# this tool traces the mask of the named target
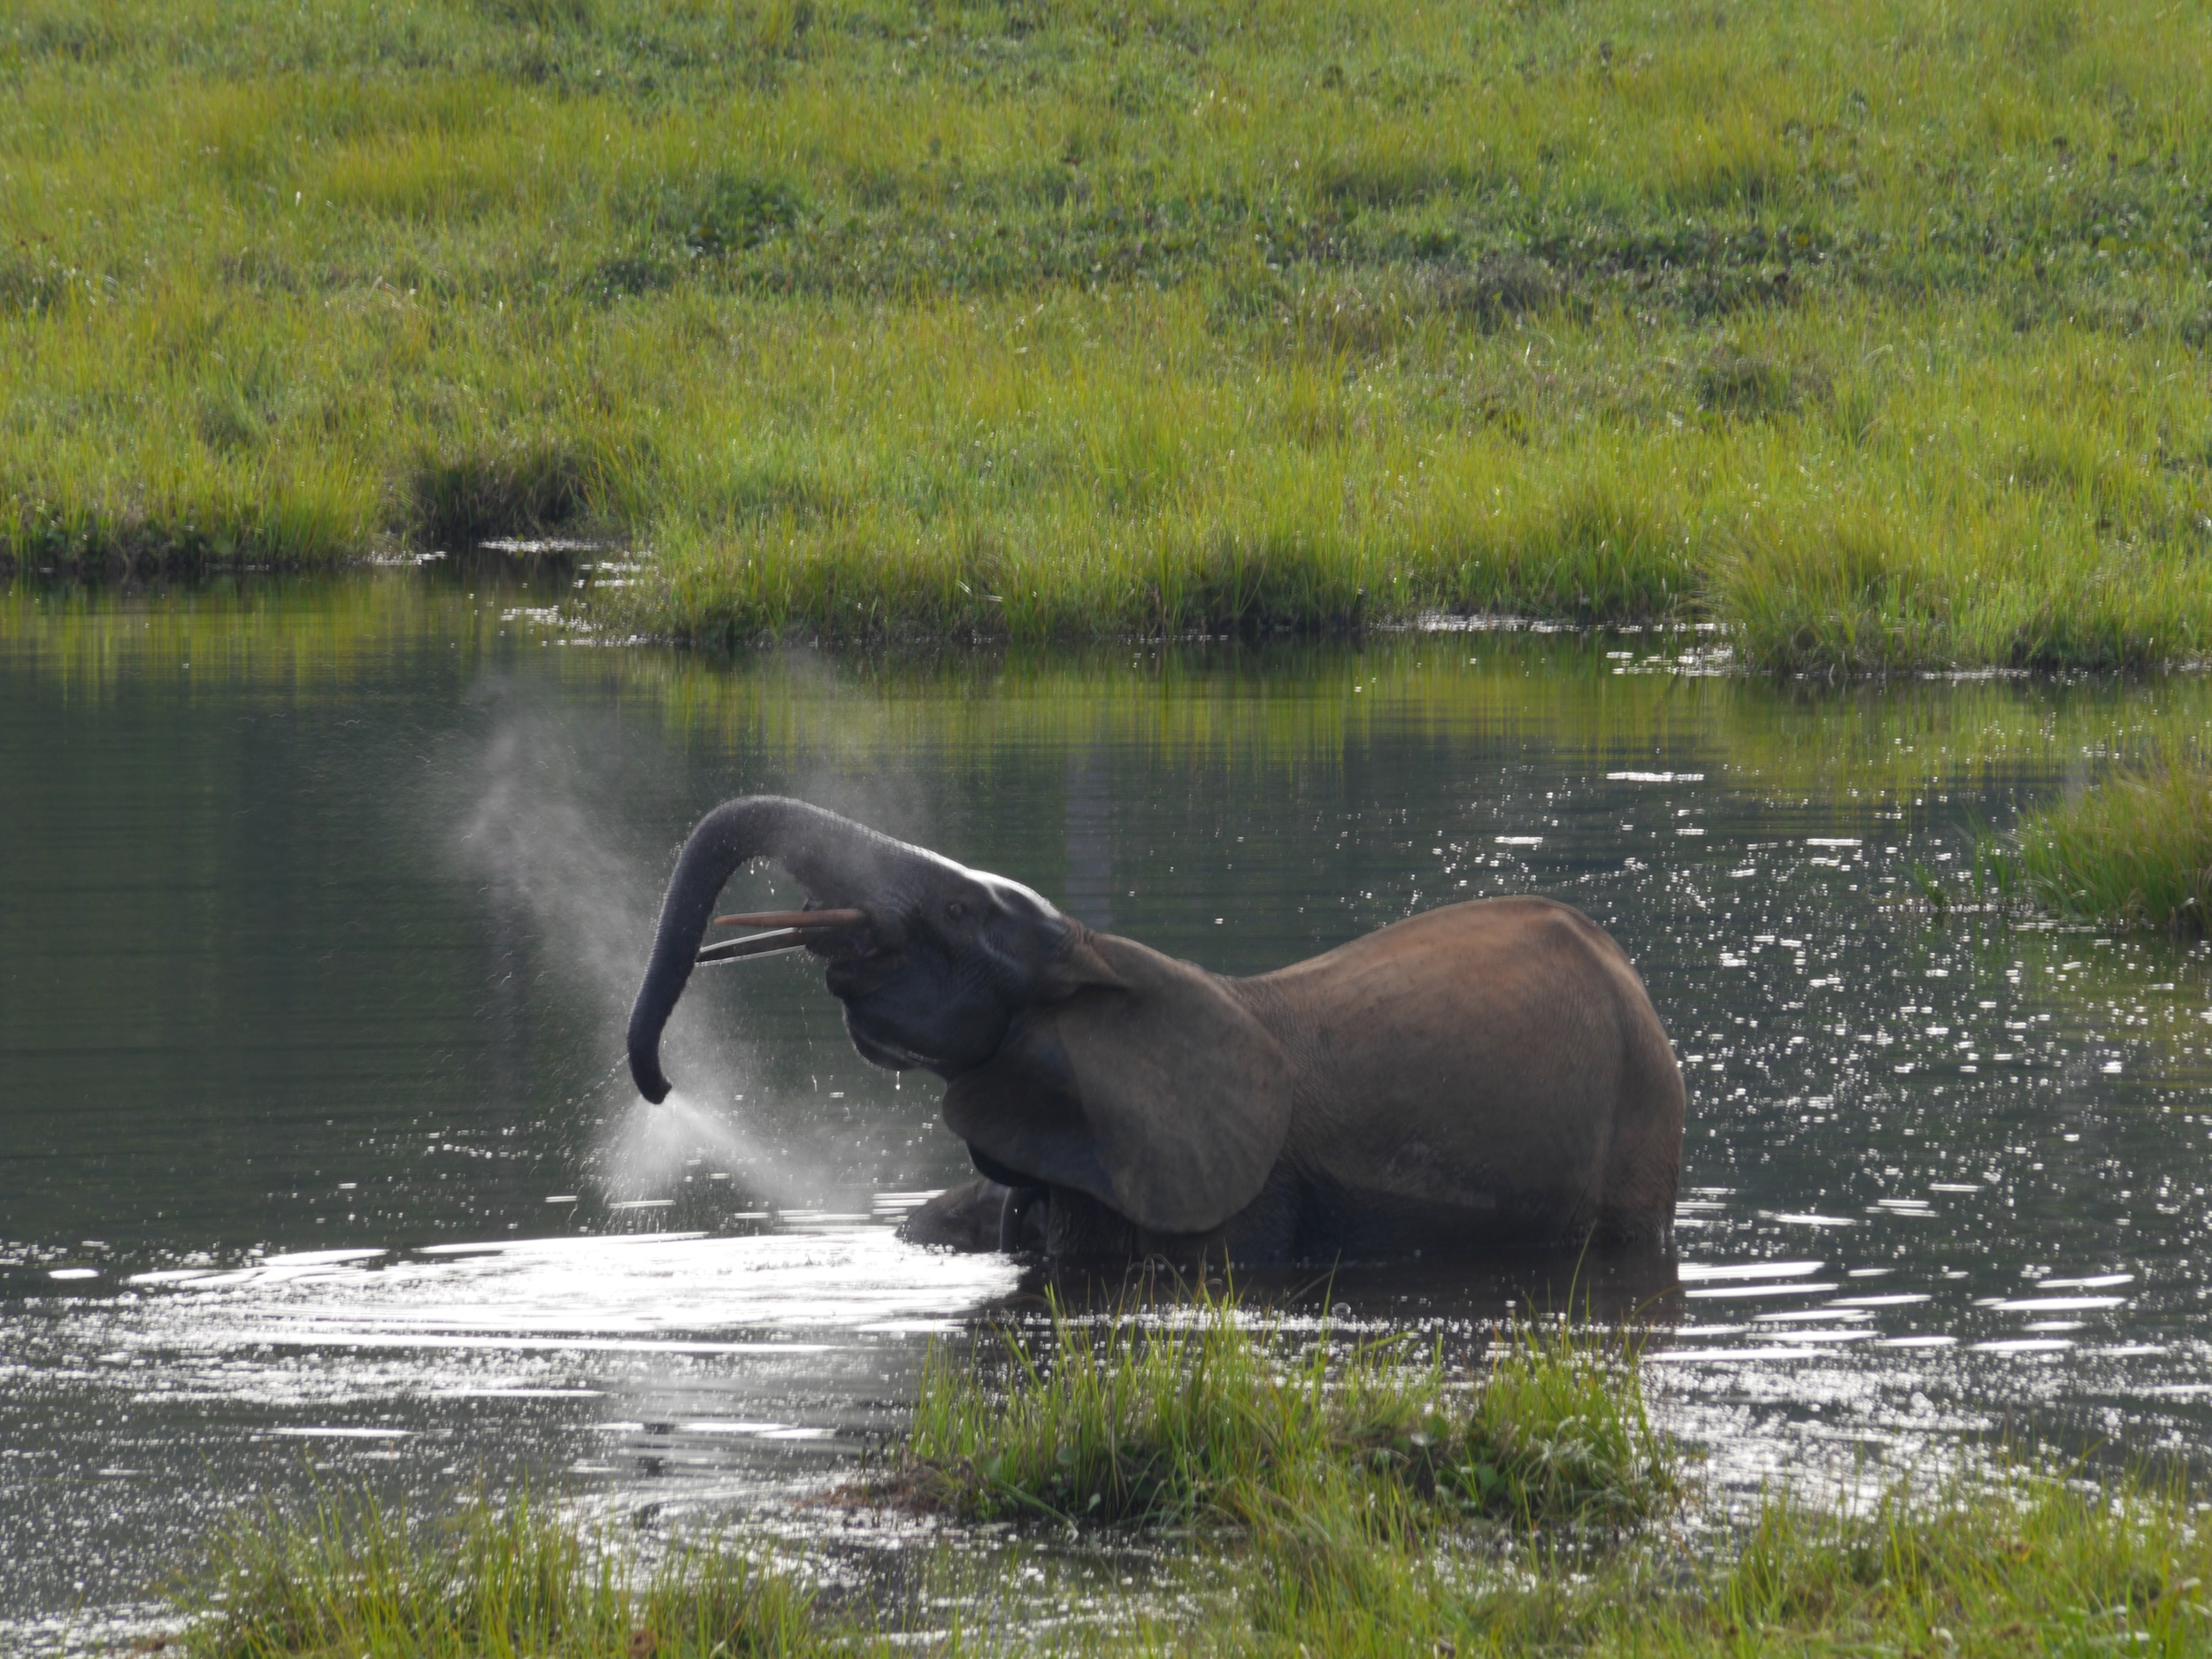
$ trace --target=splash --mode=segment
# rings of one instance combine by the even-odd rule
[[[523,703],[512,686],[495,686],[484,695],[493,708],[488,733],[450,770],[456,857],[465,869],[484,882],[511,964],[510,985],[552,977],[582,997],[588,1020],[618,1047],[653,935],[666,852],[660,836],[632,827],[640,800],[651,800],[659,780],[632,775],[634,749],[605,718]],[[723,1168],[745,1167],[750,1188],[772,1202],[783,1203],[810,1182],[714,1107],[757,1094],[761,1067],[746,1044],[690,1022],[670,1032],[665,1045],[672,1069],[687,1078],[690,1087],[656,1108],[639,1101],[619,1057],[575,1102],[606,1124],[596,1158],[613,1199],[658,1196],[696,1161],[711,1157]]]
[[[692,1166],[705,1159],[725,1168],[733,1164],[746,1167],[749,1177],[756,1181],[763,1159],[761,1149],[724,1117],[679,1091],[657,1105],[636,1100],[619,1118],[603,1152],[603,1167],[610,1196],[618,1200],[658,1196],[667,1192]]]

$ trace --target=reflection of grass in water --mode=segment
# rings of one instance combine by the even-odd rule
[[[1732,11],[1602,1],[1467,8],[1408,1],[1126,9],[533,0],[388,12],[362,3],[275,12],[250,0],[16,0],[4,52],[15,109],[0,146],[0,548],[28,565],[331,559],[397,538],[449,548],[492,526],[611,526],[660,556],[622,608],[657,627],[711,639],[770,629],[1032,635],[1350,620],[1440,603],[1584,617],[1694,611],[1726,618],[1747,655],[1772,665],[2146,661],[2212,645],[2207,388],[2185,365],[2204,338],[2202,178],[2212,174],[2212,62],[2193,12],[2148,0],[1984,6],[1954,19],[1857,0]]]
[[[502,609],[525,601],[472,582],[474,595],[411,571],[380,570],[347,574],[266,575],[142,589],[17,580],[0,585],[0,641],[15,662],[81,695],[106,696],[134,678],[180,692],[193,685],[229,682],[313,701],[356,692],[366,678],[403,664],[419,672],[427,651],[479,662],[500,635]]]
[[[1681,1490],[1675,1450],[1644,1415],[1633,1348],[1605,1348],[1566,1326],[1518,1326],[1502,1338],[1483,1386],[1471,1392],[1452,1385],[1441,1359],[1394,1340],[1359,1343],[1338,1358],[1321,1342],[1297,1355],[1282,1332],[1251,1328],[1233,1299],[1204,1293],[1163,1323],[1112,1316],[1096,1328],[1068,1318],[1054,1301],[1050,1351],[1038,1358],[1010,1333],[1005,1384],[995,1387],[938,1348],[926,1369],[914,1429],[887,1489],[971,1518],[1032,1515],[1110,1523],[1225,1521],[1248,1525],[1305,1525],[1325,1509],[1392,1525],[1414,1502],[1524,1522],[1628,1523],[1674,1507]]]
[[[1381,732],[1532,737],[1607,767],[1672,750],[1744,787],[1871,810],[1878,801],[2021,772],[2061,770],[2081,756],[2179,749],[2212,721],[2212,677],[2182,674],[2127,687],[1996,680],[1893,681],[1877,688],[1777,687],[1742,677],[1676,679],[1644,658],[1671,659],[1709,640],[1675,632],[1599,636],[1374,634],[1362,641],[1166,647],[1133,664],[1127,651],[1102,646],[873,654],[759,653],[736,660],[652,649],[541,650],[501,612],[559,596],[495,589],[489,572],[462,580],[392,571],[359,580],[310,578],[216,584],[164,597],[17,582],[0,588],[0,640],[12,660],[80,695],[107,695],[134,675],[176,690],[223,679],[309,700],[345,695],[370,674],[421,665],[423,654],[477,667],[518,641],[562,677],[651,700],[677,730],[809,761],[949,745],[987,764],[997,750],[1035,744],[1101,745],[1256,769],[1333,764],[1348,747]]]

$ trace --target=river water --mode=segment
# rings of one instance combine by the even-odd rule
[[[1345,642],[872,657],[780,649],[728,662],[572,634],[549,616],[563,588],[481,569],[108,594],[25,585],[0,596],[0,1650],[36,1650],[145,1624],[157,1584],[238,1504],[360,1486],[422,1502],[527,1479],[614,1517],[755,1517],[804,1537],[810,1494],[902,1420],[926,1345],[1034,1309],[1039,1285],[998,1258],[934,1256],[894,1240],[901,1210],[966,1173],[927,1079],[900,1084],[855,1056],[814,974],[787,960],[701,975],[670,1033],[683,1111],[644,1108],[621,1071],[621,1023],[673,849],[699,811],[731,794],[792,792],[1034,886],[1087,919],[1227,972],[1271,968],[1440,902],[1530,891],[1574,902],[1612,930],[1640,967],[1681,1055],[1691,1094],[1678,1271],[1570,1280],[1574,1265],[1374,1269],[1247,1285],[1271,1304],[1349,1329],[1425,1328],[1471,1344],[1505,1310],[1597,1291],[1601,1317],[1642,1305],[1653,1406],[1729,1486],[1928,1460],[1964,1438],[2010,1432],[2115,1456],[2200,1455],[2212,1441],[2212,962],[2201,947],[1916,909],[1915,869],[1955,871],[1973,833],[2212,724],[2207,680],[1910,680],[1871,687],[1778,686],[1733,674],[1709,636],[1427,630]],[[733,900],[796,898],[758,874]]]

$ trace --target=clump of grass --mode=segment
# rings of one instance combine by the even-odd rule
[[[1259,1540],[1235,1599],[1185,1642],[1205,1653],[1453,1654],[1582,1653],[1692,1656],[1774,1653],[1986,1654],[2118,1651],[2162,1655],[2202,1653],[2212,1636],[2212,1536],[2185,1487],[2129,1479],[2103,1482],[2058,1479],[2002,1467],[1969,1471],[1931,1492],[1901,1484],[1869,1507],[1775,1493],[1686,1557],[1678,1548],[1625,1550],[1601,1562],[1532,1559],[1507,1573],[1369,1542],[1363,1550],[1317,1550],[1310,1540]]]
[[[2027,891],[2043,906],[2059,914],[2126,926],[2160,927],[2180,935],[2203,935],[2212,923],[2212,767],[2175,759],[2166,764],[2116,772],[2071,800],[2024,819],[2018,832],[2018,858]]]
[[[446,1523],[426,1523],[368,1501],[325,1500],[309,1517],[239,1522],[216,1537],[210,1571],[179,1594],[176,1607],[187,1624],[179,1645],[193,1659],[279,1659],[288,1655],[407,1655],[407,1659],[760,1659],[821,1650],[810,1593],[788,1576],[712,1540],[677,1544],[649,1571],[566,1524],[542,1503],[522,1495],[496,1507],[480,1502]]]
[[[490,449],[457,449],[447,443],[423,454],[412,480],[414,525],[421,538],[435,548],[467,547],[500,534],[534,533],[572,526],[589,510],[590,465],[555,442],[503,445]]]
[[[1517,1326],[1502,1334],[1480,1386],[1455,1383],[1438,1351],[1423,1354],[1400,1340],[1361,1341],[1339,1356],[1323,1340],[1300,1353],[1279,1326],[1253,1326],[1232,1297],[1203,1292],[1166,1320],[1141,1322],[1125,1311],[1089,1326],[1052,1303],[1050,1354],[1040,1360],[1009,1336],[1002,1383],[937,1349],[926,1368],[915,1423],[887,1489],[898,1497],[972,1518],[1018,1517],[1158,1525],[1209,1522],[1309,1530],[1330,1515],[1388,1519],[1419,1511],[1540,1525],[1633,1523],[1671,1509],[1683,1494],[1676,1448],[1646,1417],[1632,1344],[1595,1342],[1567,1325]]]
[[[1951,875],[1915,862],[1909,874],[1917,902],[1939,917],[1956,911],[2031,915],[2039,913],[2110,926],[2162,929],[2179,938],[2203,936],[2212,918],[2212,769],[2200,761],[2176,760],[2122,769],[2058,805],[2025,814],[2011,833],[1974,829],[1968,856]]]

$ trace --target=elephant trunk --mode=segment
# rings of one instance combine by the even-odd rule
[[[798,879],[815,902],[869,910],[900,863],[928,855],[833,813],[787,797],[760,796],[732,800],[707,814],[695,827],[682,850],[664,896],[649,964],[631,1012],[626,1041],[632,1075],[641,1094],[657,1104],[672,1090],[660,1066],[659,1048],[664,1028],[690,978],[704,933],[722,889],[732,875],[756,858],[770,858]]]

